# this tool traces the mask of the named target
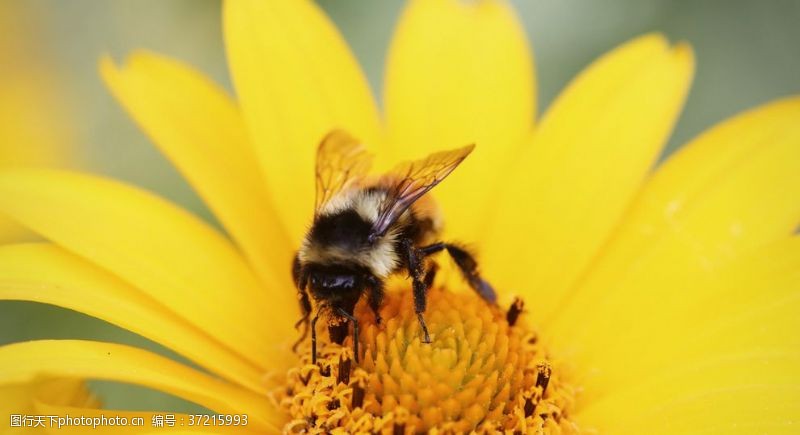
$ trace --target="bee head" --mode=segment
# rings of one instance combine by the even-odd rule
[[[310,265],[308,269],[308,283],[311,295],[317,300],[325,303],[335,308],[342,308],[351,314],[365,286],[368,272],[362,268],[339,265]]]

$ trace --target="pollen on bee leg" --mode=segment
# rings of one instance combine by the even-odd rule
[[[284,385],[274,393],[291,422],[283,428],[286,433],[328,433],[336,430],[346,433],[460,433],[474,431],[480,433],[509,432],[574,433],[577,426],[566,417],[571,414],[576,390],[564,381],[558,366],[549,361],[541,342],[522,316],[522,300],[516,300],[507,312],[487,303],[470,290],[453,292],[433,287],[428,294],[428,306],[425,314],[433,343],[423,344],[410,289],[390,288],[381,311],[384,321],[378,326],[369,306],[357,305],[354,315],[361,325],[359,362],[354,357],[352,335],[347,335],[341,344],[334,343],[326,334],[318,334],[318,365],[312,365],[309,353],[300,352],[300,365],[288,371]]]

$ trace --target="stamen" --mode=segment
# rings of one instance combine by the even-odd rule
[[[535,411],[536,404],[532,393],[522,395],[525,399],[525,403],[523,408],[525,417],[529,417],[533,415]]]
[[[348,384],[350,379],[351,361],[350,356],[343,352],[339,359],[339,363],[337,373],[337,382],[339,383]]]
[[[543,397],[547,388],[552,372],[552,370],[549,363],[544,362],[537,365],[537,370],[538,372],[536,382],[536,387],[542,387],[542,397]]]
[[[352,399],[351,404],[353,409],[360,408],[363,406],[364,399],[366,392],[363,385],[361,383],[357,383],[353,386]]]
[[[288,371],[285,386],[275,390],[275,395],[292,420],[284,428],[285,433],[328,433],[336,429],[344,433],[415,433],[435,430],[441,433],[459,433],[475,431],[479,433],[518,432],[548,433],[553,431],[574,432],[576,425],[565,417],[574,402],[575,390],[558,378],[558,372],[544,356],[548,355],[520,315],[524,304],[517,299],[507,313],[487,303],[470,291],[455,293],[433,288],[428,293],[428,305],[425,315],[432,343],[424,344],[424,332],[420,329],[410,291],[388,292],[382,312],[383,322],[378,326],[370,307],[358,305],[353,316],[360,323],[361,360],[354,359],[352,337],[346,333],[341,345],[331,340],[328,334],[319,334],[317,365],[310,364],[313,359],[300,348],[300,357],[304,365]]]
[[[509,326],[514,326],[516,323],[520,315],[523,311],[524,305],[524,301],[519,298],[515,298],[507,313],[506,318]]]

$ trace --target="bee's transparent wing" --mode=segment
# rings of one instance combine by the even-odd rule
[[[341,130],[333,130],[322,140],[317,150],[316,167],[316,195],[315,214],[337,193],[367,174],[371,166],[372,157],[359,142],[347,133]]]
[[[420,160],[402,163],[383,177],[389,188],[389,193],[382,205],[377,219],[373,226],[372,234],[376,236],[383,236],[390,226],[417,200],[448,176],[474,149],[474,144],[456,149],[434,153],[425,158]]]

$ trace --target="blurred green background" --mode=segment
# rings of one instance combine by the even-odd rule
[[[800,2],[792,0],[749,1],[745,0],[514,0],[535,52],[538,80],[540,113],[578,71],[599,55],[631,37],[654,30],[665,32],[671,40],[687,40],[695,47],[697,70],[693,88],[667,152],[671,151],[707,127],[741,110],[777,97],[800,92]],[[230,89],[221,34],[219,1],[207,0],[72,0],[66,3],[43,0],[14,0],[14,17],[26,31],[0,35],[4,38],[29,38],[35,42],[28,54],[38,59],[38,67],[48,69],[63,92],[61,98],[75,129],[76,159],[71,165],[128,181],[155,191],[209,219],[209,214],[184,181],[118,107],[103,86],[97,74],[97,58],[107,52],[119,61],[134,48],[147,48],[182,59],[204,71]],[[0,344],[39,338],[84,338],[132,343],[175,356],[133,334],[67,310],[27,303],[0,302]],[[396,0],[319,0],[319,4],[329,13],[355,51],[379,99],[385,52],[404,1]],[[159,393],[133,387],[94,383],[95,387],[111,408],[192,410],[192,406]],[[5,62],[1,68],[16,68],[16,64]]]

